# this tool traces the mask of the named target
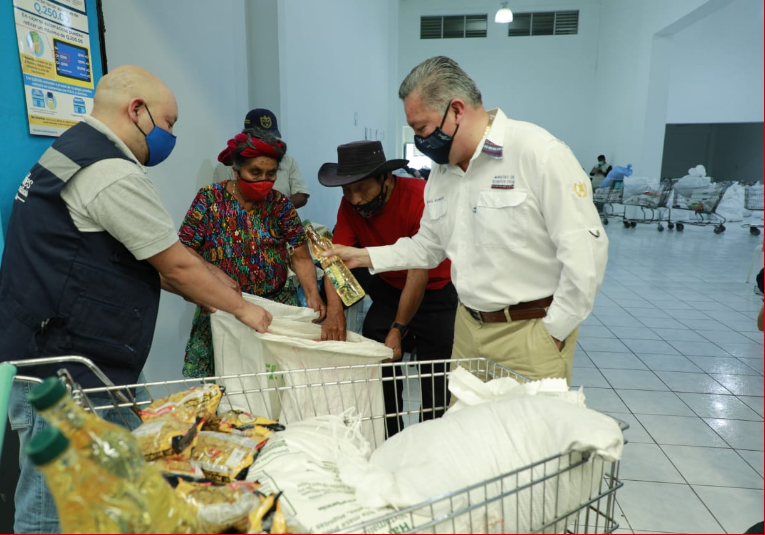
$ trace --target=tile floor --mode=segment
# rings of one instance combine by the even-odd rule
[[[756,330],[756,317],[763,300],[753,294],[751,285],[744,284],[754,248],[761,242],[736,224],[729,224],[727,232],[716,236],[710,228],[686,227],[682,234],[672,231],[658,232],[652,224],[628,230],[613,222],[607,228],[611,242],[608,272],[591,317],[582,324],[571,385],[583,385],[589,405],[630,423],[620,474],[625,486],[617,494],[622,532],[740,533],[763,518],[763,334]]]
[[[754,248],[762,242],[737,224],[728,224],[726,233],[715,235],[710,227],[686,227],[683,233],[666,230],[660,234],[652,224],[626,230],[617,220],[606,227],[610,238],[610,258],[606,276],[592,315],[582,324],[571,386],[583,386],[589,405],[630,424],[620,473],[625,486],[617,492],[620,533],[741,533],[763,518],[763,334],[757,331],[756,318],[763,299],[753,294],[753,285],[744,284]],[[406,392],[412,411],[418,408],[419,384],[412,380]]]

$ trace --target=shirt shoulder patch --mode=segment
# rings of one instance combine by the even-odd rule
[[[502,146],[493,143],[487,139],[484,144],[482,151],[482,153],[496,159],[502,159],[503,155],[503,150]]]

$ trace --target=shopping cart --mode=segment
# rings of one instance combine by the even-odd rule
[[[549,457],[533,464],[462,489],[343,529],[340,533],[454,533],[455,525],[465,526],[467,520],[472,533],[520,533],[519,527],[503,520],[496,522],[497,511],[512,511],[529,506],[537,519],[531,533],[611,533],[619,527],[615,514],[616,492],[623,485],[618,477],[619,462],[607,462],[585,453],[569,452]],[[27,365],[77,362],[86,365],[104,381],[104,387],[81,389],[65,371],[59,374],[72,390],[74,397],[88,409],[100,413],[105,410],[118,408],[134,411],[155,399],[205,383],[226,381],[227,386],[221,403],[240,406],[255,398],[277,395],[284,402],[290,396],[298,394],[311,400],[310,408],[296,420],[328,413],[331,399],[341,398],[344,409],[356,407],[361,399],[379,391],[381,381],[442,378],[447,372],[427,374],[421,372],[423,366],[443,363],[443,361],[375,364],[281,371],[195,379],[186,379],[115,386],[89,360],[79,357],[61,357],[10,363],[21,368]],[[502,366],[482,358],[452,359],[451,364],[459,364],[483,381],[506,377],[522,381],[526,379]],[[397,416],[416,420],[427,411],[414,407],[400,407],[395,414],[373,414],[362,418],[362,423]],[[570,500],[560,500],[560,491],[581,473],[587,479],[581,482],[583,493],[578,495],[574,506]],[[360,368],[379,373],[361,373],[366,379],[337,382],[338,373]],[[113,403],[90,404],[88,395],[106,393]],[[399,378],[383,377],[381,367],[401,368]],[[440,401],[432,411],[447,409],[447,392],[436,393]],[[237,390],[231,386],[239,379],[242,385],[253,384],[253,377],[262,387]],[[133,392],[142,390],[146,400],[137,402]],[[17,376],[17,380],[41,382],[35,378]],[[385,438],[377,435],[374,446],[379,445]],[[288,426],[290,422],[282,417],[281,422]],[[623,431],[629,426],[620,422]],[[292,383],[299,386],[279,386]]]
[[[731,182],[717,182],[704,187],[691,190],[690,195],[683,195],[675,186],[674,193],[674,200],[672,204],[672,209],[679,210],[688,210],[694,213],[695,218],[690,220],[676,222],[677,231],[683,231],[684,225],[705,226],[714,226],[715,235],[726,231],[725,223],[727,219],[715,212]]]
[[[613,182],[611,186],[604,188],[598,188],[594,190],[593,197],[594,202],[600,214],[603,225],[608,225],[610,218],[623,217],[625,212],[616,213],[613,205],[622,203],[623,193],[623,179],[618,179]]]
[[[671,220],[671,212],[669,209],[668,202],[671,197],[673,185],[671,179],[664,179],[660,184],[658,189],[646,191],[628,198],[623,199],[623,203],[625,207],[625,215],[623,219],[624,228],[635,228],[637,224],[646,224],[657,223],[657,230],[661,232],[665,230],[663,223],[661,209],[667,209],[667,225],[670,230],[674,228],[674,224]],[[643,215],[643,219],[626,218],[626,208],[630,206],[639,207]]]
[[[763,212],[764,209],[763,204],[763,184],[756,184],[745,187],[745,209],[751,211],[756,211]],[[750,234],[758,237],[761,233],[760,229],[765,227],[762,225],[745,224],[741,226],[750,228]]]

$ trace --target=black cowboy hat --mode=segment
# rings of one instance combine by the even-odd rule
[[[371,177],[375,177],[387,172],[402,168],[408,164],[408,160],[404,159],[386,160],[382,145],[379,141],[358,141],[337,146],[338,158],[338,163],[326,163],[322,165],[318,173],[318,179],[321,184],[328,187],[334,187],[346,185]]]

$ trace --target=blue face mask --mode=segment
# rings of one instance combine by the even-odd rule
[[[421,152],[432,160],[437,164],[448,164],[450,152],[454,138],[459,128],[458,124],[453,135],[448,135],[441,129],[449,112],[451,100],[446,109],[440,126],[433,131],[430,135],[424,138],[420,136],[414,136],[415,147]]]
[[[164,161],[172,152],[176,143],[177,138],[171,133],[161,128],[157,127],[149,110],[148,106],[145,106],[153,125],[152,129],[147,136],[136,122],[137,127],[145,137],[148,150],[148,159],[145,166],[154,166]]]

